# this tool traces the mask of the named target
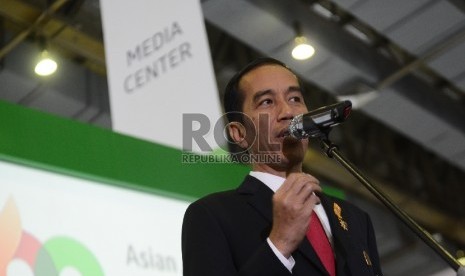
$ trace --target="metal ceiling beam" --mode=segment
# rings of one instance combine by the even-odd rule
[[[32,33],[36,31],[42,35],[50,39],[50,46],[66,55],[76,58],[77,57],[83,60],[83,65],[96,72],[102,75],[106,74],[104,50],[102,41],[97,40],[73,28],[63,21],[55,18],[50,18],[51,14],[69,0],[60,0],[56,2],[50,7],[49,11],[42,13],[36,8],[17,0],[2,0],[2,5],[0,5],[0,15],[19,26],[23,26],[27,28],[19,33],[12,41],[1,50],[0,58],[4,56]]]
[[[390,86],[401,79],[405,76],[420,68],[422,66],[426,66],[426,62],[427,62],[438,56],[442,54],[446,51],[457,45],[465,40],[465,31],[462,31],[457,34],[451,37],[437,46],[430,50],[426,53],[420,57],[405,65],[382,80],[377,84],[376,89],[380,91],[385,88]]]
[[[43,12],[32,22],[30,24],[27,29],[23,30],[18,34],[7,44],[0,50],[0,59],[1,59],[22,42],[33,32],[43,24],[45,24],[55,12],[56,12],[65,4],[70,0],[58,0],[52,4],[48,9]],[[2,4],[2,7],[6,7],[8,8],[11,1],[7,1],[6,3]],[[3,10],[2,13],[3,15]]]

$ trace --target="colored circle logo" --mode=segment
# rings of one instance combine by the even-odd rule
[[[9,264],[14,260],[21,260],[25,262],[33,272],[35,276],[59,276],[62,271],[66,269],[71,268],[82,276],[103,276],[104,274],[98,261],[92,252],[77,240],[70,237],[60,236],[53,237],[43,243],[29,233],[22,229],[19,212],[14,200],[11,197],[0,212],[0,276],[13,276],[7,274]]]

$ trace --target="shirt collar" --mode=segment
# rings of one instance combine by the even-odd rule
[[[268,173],[264,172],[252,171],[248,174],[256,178],[262,182],[274,192],[276,192],[281,186],[284,182],[285,178]]]

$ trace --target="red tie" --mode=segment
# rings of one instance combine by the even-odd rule
[[[333,252],[329,241],[327,236],[317,215],[313,211],[312,213],[309,228],[306,235],[312,246],[326,269],[329,273],[330,276],[336,276],[335,267],[335,262]]]

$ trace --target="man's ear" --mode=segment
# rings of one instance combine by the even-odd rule
[[[238,122],[232,122],[227,125],[229,134],[233,141],[239,146],[244,149],[246,149],[250,146],[246,140],[246,130],[243,124],[242,124]]]

